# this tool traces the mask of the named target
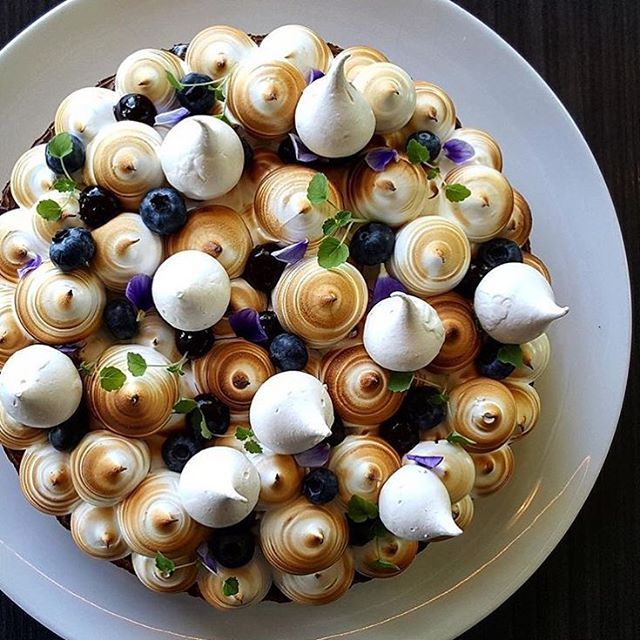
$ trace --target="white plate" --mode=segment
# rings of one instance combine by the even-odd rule
[[[445,0],[368,1],[324,0],[289,2],[254,0],[76,0],[67,2],[35,24],[0,54],[0,112],[3,125],[0,176],[7,179],[12,163],[51,120],[58,102],[69,92],[111,74],[129,51],[146,46],[166,46],[189,39],[200,29],[214,23],[230,23],[259,34],[283,23],[298,22],[315,28],[328,39],[345,46],[366,43],[378,47],[417,78],[438,82],[452,95],[464,123],[491,131],[503,147],[508,178],[527,196],[534,213],[534,247],[551,268],[559,302],[572,306],[570,315],[552,330],[553,364],[539,386],[544,408],[540,426],[515,448],[517,467],[514,482],[494,497],[477,501],[477,518],[465,534],[454,541],[431,546],[402,577],[357,586],[336,604],[315,608],[270,603],[224,616],[189,596],[159,596],[147,591],[128,573],[83,556],[55,520],[38,514],[21,498],[14,470],[1,459],[2,516],[0,520],[0,588],[31,614],[65,638],[182,639],[274,639],[365,638],[445,639],[454,637],[497,607],[532,574],[565,533],[593,486],[613,436],[622,402],[628,367],[631,319],[629,282],[624,249],[613,206],[596,163],[574,123],[545,83],[506,43],[470,15]]]

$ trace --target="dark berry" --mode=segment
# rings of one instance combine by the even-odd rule
[[[139,208],[140,215],[145,225],[152,231],[160,235],[169,235],[179,230],[187,221],[187,210],[184,198],[179,191],[171,187],[161,187],[149,191],[144,197]]]
[[[81,404],[74,414],[64,422],[56,426],[49,430],[48,435],[49,442],[56,450],[70,452],[77,446],[89,429],[89,417],[85,405]]]
[[[334,420],[334,422],[331,428],[332,434],[323,441],[328,444],[332,447],[339,445],[346,437],[346,430],[343,423],[341,418],[336,414]]]
[[[204,419],[206,426],[210,432],[216,435],[223,435],[227,430],[230,424],[230,409],[215,396],[207,393],[196,396],[195,400],[200,411],[191,411],[186,417],[188,426],[197,434],[201,434],[201,414]]]
[[[405,420],[401,413],[400,413],[383,423],[380,428],[379,436],[385,440],[402,456],[415,446],[419,441],[419,435],[418,426]]]
[[[153,102],[147,97],[141,94],[127,94],[122,97],[114,107],[114,114],[117,121],[134,121],[143,123],[154,127],[157,110]]]
[[[479,372],[483,376],[498,380],[504,379],[513,373],[516,367],[512,364],[499,361],[499,352],[503,345],[493,340],[489,340],[482,348],[476,360],[476,364]]]
[[[125,340],[133,338],[136,334],[138,330],[137,311],[131,302],[124,298],[119,298],[108,301],[106,305],[103,316],[104,323],[112,334],[119,340]]]
[[[395,235],[392,229],[383,223],[375,222],[371,222],[360,227],[355,233],[350,243],[350,254],[357,263],[370,266],[380,264],[388,260],[391,256],[393,252],[395,244]]]
[[[189,45],[186,43],[175,43],[169,50],[170,53],[172,53],[183,60],[185,60],[187,50]]]
[[[517,243],[505,238],[495,238],[481,245],[478,252],[478,261],[489,270],[506,263],[513,262],[523,262],[523,256],[522,251]]]
[[[307,364],[309,358],[307,349],[303,340],[293,334],[283,333],[274,338],[269,348],[269,354],[272,361],[276,367],[283,371],[296,370],[302,370]]]
[[[199,437],[192,432],[184,431],[172,435],[167,438],[163,444],[162,449],[162,457],[168,469],[175,472],[181,473],[188,461],[205,447],[205,440]]]
[[[442,395],[435,389],[430,387],[422,386],[409,389],[402,406],[402,410],[403,417],[408,423],[416,425],[420,431],[424,431],[433,428],[442,422],[446,416],[446,404],[442,399]]]
[[[487,269],[483,265],[479,265],[475,263],[471,263],[467,272],[460,283],[456,286],[454,290],[461,295],[469,299],[473,299],[477,287],[482,279],[487,274]]]
[[[429,161],[435,161],[440,153],[442,147],[440,138],[435,134],[429,131],[421,131],[413,134],[408,138],[407,143],[408,144],[410,140],[415,140],[429,151]]]
[[[67,133],[63,135],[67,135],[71,140],[72,144],[72,151],[61,159],[52,154],[52,145],[57,136],[53,140],[47,144],[45,151],[45,157],[47,166],[55,173],[59,175],[71,174],[80,170],[85,165],[85,146],[80,138],[72,134]]]
[[[195,359],[203,356],[210,351],[214,344],[214,335],[212,329],[204,329],[206,330],[192,332],[176,330],[175,335],[175,342],[177,350],[183,355],[187,355],[189,359]]]
[[[91,233],[88,229],[80,228],[68,228],[59,230],[53,237],[49,250],[49,256],[52,262],[61,270],[65,272],[71,271],[75,269],[87,266],[95,252],[95,243]]]
[[[319,467],[311,470],[303,479],[302,490],[303,495],[313,504],[326,504],[335,498],[338,493],[338,481],[336,476],[330,469]]]
[[[281,160],[286,164],[291,164],[299,162],[296,157],[295,148],[291,139],[289,135],[283,139],[278,148],[277,152]]]
[[[239,529],[235,527],[230,527],[216,530],[208,544],[211,554],[217,562],[227,568],[238,568],[250,562],[253,557],[255,549],[255,539],[252,533],[246,529]]]
[[[244,155],[244,161],[243,170],[246,171],[253,161],[254,155],[253,147],[251,145],[245,138],[241,137],[241,142],[243,147]]]
[[[270,253],[281,248],[276,243],[267,243],[269,244],[259,245],[252,250],[248,258],[243,275],[244,279],[248,281],[253,287],[266,293],[270,293],[276,285],[286,266],[286,263],[275,258]]]
[[[358,523],[354,522],[350,519],[348,519],[349,531],[349,544],[353,546],[363,546],[375,538],[376,534],[376,520],[368,520]]]
[[[264,311],[259,313],[258,317],[261,326],[267,335],[269,340],[273,340],[279,334],[283,333],[283,329],[279,322],[276,314],[272,311]]]
[[[96,228],[102,226],[121,213],[124,209],[122,205],[116,196],[105,188],[98,186],[87,186],[81,193],[79,197],[79,213],[80,217],[87,226],[91,228]]]
[[[198,73],[190,73],[181,79],[182,85],[188,85],[177,91],[177,96],[181,106],[189,110],[192,114],[201,115],[206,115],[211,113],[216,101],[215,92],[211,83],[214,80],[209,76]]]

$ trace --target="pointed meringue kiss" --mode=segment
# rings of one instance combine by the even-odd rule
[[[152,295],[152,278],[145,274],[138,274],[130,279],[126,286],[125,292],[125,296],[138,310],[146,312],[154,307]]]
[[[256,310],[249,308],[245,308],[233,313],[229,318],[229,323],[236,336],[240,337],[255,343],[267,342],[268,337],[260,322],[259,314]]]
[[[373,171],[380,172],[384,171],[389,164],[398,160],[399,154],[397,150],[387,147],[377,147],[367,152],[365,156],[365,161],[367,164]]]
[[[467,142],[459,139],[452,138],[443,144],[443,151],[446,157],[454,163],[457,164],[461,164],[469,160],[475,156],[475,148]]]
[[[32,271],[36,269],[41,265],[43,261],[40,255],[36,254],[36,255],[25,263],[23,265],[21,268],[17,269],[17,271],[19,278],[23,278]]]
[[[290,266],[298,262],[303,259],[307,250],[309,242],[307,238],[304,240],[275,251],[271,253],[271,256]]]

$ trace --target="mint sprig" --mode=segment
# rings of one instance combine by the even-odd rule
[[[391,371],[388,384],[388,389],[393,392],[404,392],[410,388],[414,378],[414,372],[395,372]]]
[[[39,202],[36,207],[36,212],[44,219],[48,221],[59,221],[62,215],[62,208],[59,203],[51,199],[46,199]]]
[[[60,178],[55,181],[53,185],[53,189],[61,193],[73,193],[76,189],[76,183],[72,179],[66,178]]]
[[[389,570],[400,571],[400,567],[397,565],[380,557],[371,563],[372,568],[379,568]]]
[[[428,148],[420,143],[416,139],[411,139],[408,143],[406,151],[407,151],[407,157],[412,164],[422,164],[427,163],[430,159],[430,154]]]
[[[463,446],[468,445],[472,445],[476,444],[474,441],[462,435],[455,432],[451,432],[446,439],[448,443],[453,444],[459,444]]]
[[[502,345],[497,352],[497,357],[498,361],[504,364],[510,364],[517,368],[520,368],[524,366],[524,355],[520,345]]]
[[[165,556],[165,555],[158,551],[155,556],[155,566],[158,571],[164,578],[168,578],[172,576],[176,569],[176,563]]]
[[[465,186],[461,184],[456,183],[454,184],[445,184],[445,195],[448,201],[456,203],[461,202],[468,198],[471,194],[471,191]]]
[[[213,438],[214,434],[209,430],[203,413],[198,404],[195,400],[188,398],[181,398],[173,407],[173,412],[177,414],[190,414],[193,412],[197,412],[194,414],[198,419],[199,428],[202,437],[208,440]]]
[[[354,493],[351,497],[347,506],[347,515],[354,523],[362,523],[371,520],[378,518],[378,506],[374,503]]]
[[[102,389],[108,392],[116,391],[122,388],[126,380],[126,375],[119,369],[115,367],[106,367],[101,369],[99,374],[100,378],[100,384]]]
[[[328,200],[329,188],[328,178],[322,173],[316,173],[309,182],[307,189],[307,198],[310,203],[317,206],[323,204]]]
[[[73,152],[73,140],[70,134],[65,132],[62,132],[53,137],[47,144],[47,149],[50,155],[53,157],[61,160]]]
[[[256,454],[258,453],[262,453],[263,449],[259,442],[258,442],[252,429],[241,427],[237,427],[235,433],[235,438],[244,443],[243,444],[244,448],[247,452]]]
[[[437,407],[447,405],[449,401],[449,396],[443,393],[439,393],[428,397],[427,402],[432,406]]]
[[[135,377],[139,377],[144,375],[147,369],[147,364],[144,358],[140,354],[132,352],[127,352],[127,364],[129,372]]]
[[[239,582],[237,578],[232,576],[226,579],[223,584],[222,591],[224,596],[229,597],[237,595],[239,592]]]

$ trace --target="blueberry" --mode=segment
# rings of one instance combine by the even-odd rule
[[[183,60],[185,60],[187,50],[189,45],[186,43],[175,43],[169,50],[170,53],[172,53]]]
[[[201,115],[206,115],[211,113],[216,101],[215,92],[211,84],[213,80],[210,76],[198,73],[188,73],[181,81],[183,85],[196,85],[194,86],[185,86],[181,89],[177,91],[177,96],[181,106],[189,110],[192,114]]]
[[[336,413],[334,420],[334,422],[331,428],[332,434],[323,441],[328,444],[332,447],[339,445],[346,437],[346,431],[343,423],[340,417]]]
[[[370,519],[360,523],[356,523],[349,519],[348,518],[349,530],[349,544],[355,546],[363,546],[373,539],[383,531],[387,531],[379,518],[374,519]]]
[[[169,235],[179,230],[187,221],[187,210],[184,198],[177,190],[171,187],[161,187],[149,191],[144,197],[140,205],[139,211],[144,223],[151,231],[160,235]]]
[[[241,137],[240,139],[243,147],[244,155],[244,161],[243,170],[246,171],[253,161],[254,156],[254,152],[251,145],[245,138]]]
[[[296,157],[295,149],[291,138],[288,136],[283,139],[278,148],[277,152],[281,160],[286,164],[291,164],[299,162]]]
[[[106,305],[103,315],[103,319],[104,323],[112,334],[119,340],[125,340],[133,338],[136,334],[138,330],[137,311],[130,301],[124,298],[111,299]]]
[[[140,94],[127,94],[120,98],[114,109],[114,114],[117,121],[134,121],[143,123],[154,127],[157,110],[153,102],[147,96]]]
[[[188,461],[195,455],[205,447],[205,441],[192,432],[186,431],[182,431],[174,434],[168,437],[163,444],[162,449],[162,457],[168,469],[177,473],[181,473]]]
[[[80,170],[85,165],[85,146],[81,139],[72,134],[66,133],[59,134],[48,143],[45,150],[45,157],[47,166],[55,173],[59,175],[71,174]],[[52,155],[51,148],[60,135],[68,136],[71,140],[72,144],[72,152],[62,158]]]
[[[87,186],[81,193],[79,197],[79,213],[80,217],[87,226],[91,228],[96,228],[102,226],[121,213],[124,209],[117,197],[111,192],[104,188],[99,186]]]
[[[82,228],[69,228],[59,230],[53,237],[49,250],[49,256],[52,262],[61,270],[65,272],[71,271],[75,269],[87,266],[95,252],[95,243],[89,230]]]
[[[64,422],[56,426],[49,430],[48,435],[49,442],[51,446],[59,451],[72,451],[77,446],[89,429],[88,421],[89,419],[85,404],[81,404],[74,414]]]
[[[421,131],[413,134],[408,138],[407,143],[408,144],[410,140],[415,140],[429,151],[429,161],[434,162],[440,153],[442,147],[440,138],[435,134],[429,131]]]
[[[478,252],[478,261],[489,270],[506,263],[513,262],[523,262],[523,255],[521,250],[517,243],[505,238],[495,238],[481,245]]]
[[[283,333],[283,329],[279,322],[276,314],[272,311],[264,311],[259,313],[259,321],[262,328],[267,335],[269,340],[273,340],[279,334]]]
[[[187,425],[197,434],[201,434],[200,413],[201,413],[209,431],[216,435],[224,435],[230,424],[230,409],[225,405],[213,394],[205,393],[194,397],[197,403],[200,411],[193,411],[186,415]]]
[[[393,252],[395,244],[395,235],[392,229],[383,223],[375,222],[371,222],[360,227],[355,233],[350,243],[350,254],[357,263],[370,266],[380,264],[388,260],[391,256]]]
[[[274,243],[267,243],[269,244],[259,245],[252,250],[248,258],[243,275],[243,278],[249,282],[253,287],[266,293],[270,293],[276,285],[287,264],[275,258],[270,253],[277,250],[281,247]]]
[[[424,386],[422,387],[413,387],[408,391],[402,406],[402,413],[404,418],[408,423],[416,425],[420,431],[424,431],[433,428],[442,422],[446,416],[447,409],[445,403],[436,401],[436,398],[441,399],[441,394],[435,389]]]
[[[255,539],[252,533],[246,529],[239,529],[235,527],[229,527],[227,528],[217,529],[208,543],[211,554],[217,562],[227,568],[238,568],[250,562],[253,557],[255,550]]]
[[[308,359],[308,352],[304,341],[297,336],[286,333],[282,333],[274,338],[269,349],[269,354],[273,363],[282,371],[301,370],[307,365]]]
[[[409,423],[400,412],[380,426],[379,436],[386,441],[402,456],[415,446],[419,441],[419,434],[417,424]]]
[[[212,329],[206,329],[201,331],[191,332],[176,330],[175,335],[175,342],[177,350],[183,355],[187,355],[189,359],[195,359],[203,356],[210,351],[214,344],[214,335]]]
[[[303,495],[313,504],[326,504],[335,498],[338,493],[338,481],[336,476],[331,470],[321,467],[312,469],[303,479],[302,490]]]
[[[479,372],[483,376],[498,380],[508,377],[516,369],[513,364],[501,362],[498,357],[499,351],[504,345],[493,340],[489,340],[482,348],[476,360],[476,364]]]
[[[488,271],[484,265],[479,265],[476,263],[471,263],[467,272],[460,283],[455,287],[454,291],[469,299],[473,299],[477,287],[482,279]]]

